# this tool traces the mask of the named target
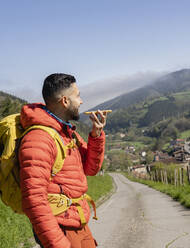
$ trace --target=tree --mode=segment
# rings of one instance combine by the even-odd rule
[[[169,138],[176,139],[177,138],[179,133],[178,134],[178,130],[173,124],[169,124],[171,125],[167,125],[169,126],[163,131],[161,136],[166,138],[167,137],[171,137]]]
[[[147,151],[145,158],[146,164],[148,164],[152,163],[154,158],[154,154],[150,151]]]
[[[165,143],[164,139],[162,138],[158,138],[160,139],[156,139],[153,144],[152,147],[152,149],[150,150],[156,151],[157,150],[161,150]]]

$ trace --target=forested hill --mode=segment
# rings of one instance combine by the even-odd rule
[[[20,110],[23,104],[27,103],[26,101],[15,96],[8,94],[4,92],[0,91],[0,119],[1,119],[6,116],[10,114],[14,114],[15,113],[20,112]]]
[[[132,105],[148,100],[168,95],[173,93],[182,92],[190,89],[190,69],[184,69],[182,70],[173,72],[166,75],[160,78],[151,84],[149,85],[136,90],[129,93],[124,94],[111,100],[105,102],[99,105],[94,107],[93,109],[109,109],[116,110],[126,108]]]

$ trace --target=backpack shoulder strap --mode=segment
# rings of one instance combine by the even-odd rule
[[[66,145],[64,145],[64,142],[62,138],[58,132],[54,129],[53,128],[40,125],[33,125],[23,132],[22,137],[30,131],[36,129],[44,130],[45,131],[54,139],[56,145],[57,151],[57,155],[53,166],[52,168],[50,181],[62,168],[64,163],[64,161],[66,157],[67,149],[68,149]]]

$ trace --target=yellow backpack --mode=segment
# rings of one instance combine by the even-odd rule
[[[63,141],[57,131],[52,128],[39,125],[32,126],[26,130],[23,129],[20,123],[20,114],[14,114],[6,117],[0,121],[0,191],[2,202],[8,206],[10,206],[14,212],[22,214],[23,213],[21,205],[21,194],[19,180],[19,165],[17,155],[17,144],[20,139],[28,132],[33,129],[41,129],[49,133],[54,140],[57,148],[57,155],[56,159],[52,168],[52,174],[51,172],[52,177],[61,170],[66,156],[66,152],[67,148],[74,146],[74,142],[68,146],[64,145]]]
[[[34,125],[25,130],[22,127],[20,123],[20,114],[14,114],[6,117],[0,121],[0,193],[2,201],[6,205],[11,207],[13,211],[20,214],[24,214],[22,209],[21,202],[21,193],[19,179],[19,171],[20,169],[17,155],[19,142],[20,140],[25,134],[34,129],[40,129],[46,131],[54,139],[57,149],[57,155],[51,172],[51,176],[50,181],[62,168],[63,164],[66,157],[67,149],[75,148],[80,145],[78,140],[76,136],[72,139],[70,143],[65,146],[62,138],[57,131],[52,128],[40,125]],[[95,203],[89,195],[85,194],[78,198],[71,199],[67,197],[63,194],[48,194],[48,200],[51,208],[54,215],[58,215],[62,213],[67,210],[70,206],[74,204],[77,208],[81,221],[81,225],[86,224],[86,220],[80,203],[81,200],[85,199],[92,204],[94,211],[94,219],[97,219],[96,214],[96,210]]]

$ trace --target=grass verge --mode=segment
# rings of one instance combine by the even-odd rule
[[[180,202],[183,205],[188,208],[190,208],[190,185],[179,186],[175,186],[170,184],[164,184],[160,182],[155,182],[153,181],[136,178],[132,176],[127,173],[124,173],[124,174],[129,180],[145,184],[153,188],[170,196],[175,200]]]
[[[31,238],[33,236],[30,222],[26,216],[22,215],[15,214],[10,208],[5,206],[0,199],[0,248],[29,248],[33,246],[34,244]],[[111,191],[113,186],[112,183],[112,178],[107,174],[103,175],[105,176],[101,176],[87,177],[88,183],[88,194],[92,197],[94,201],[96,201]]]
[[[180,134],[179,138],[181,139],[185,139],[190,137],[190,130],[187,130],[181,133]]]
[[[100,175],[92,177],[87,177],[88,183],[88,192],[87,192],[93,199],[95,201],[99,200],[102,197],[108,194],[112,189],[113,188],[112,177],[107,174],[103,175],[105,176],[100,176]]]
[[[31,226],[26,216],[17,214],[15,214],[9,207],[5,206],[0,200],[0,247],[3,248],[18,248],[16,247],[22,248],[20,247],[28,248],[32,246],[32,242],[30,238],[32,237],[32,233]]]

